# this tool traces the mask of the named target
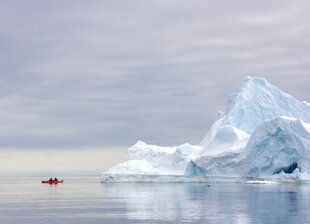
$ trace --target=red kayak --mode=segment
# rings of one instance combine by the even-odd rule
[[[63,180],[59,181],[55,181],[54,180],[50,181],[40,181],[43,183],[54,184],[63,183]]]

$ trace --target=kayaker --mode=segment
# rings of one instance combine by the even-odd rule
[[[54,181],[58,181],[59,180],[55,177]]]
[[[53,181],[52,177],[51,179],[50,177],[49,181]]]

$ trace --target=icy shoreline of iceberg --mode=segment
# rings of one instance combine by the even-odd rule
[[[149,145],[139,140],[137,143],[128,149],[127,157],[127,161],[119,164],[109,169],[106,173],[110,174],[139,175],[168,175],[177,176],[184,175],[188,164],[195,156],[199,156],[199,152],[204,148],[200,146],[193,146],[187,143],[176,147],[164,147],[153,145]]]
[[[226,113],[219,112],[216,120],[198,147],[187,143],[179,146],[171,147],[163,147],[152,145],[139,141],[133,146],[128,149],[127,161],[111,168],[102,175],[102,182],[211,182],[216,181],[223,182],[228,181],[243,182],[255,180],[274,180],[282,182],[298,182],[304,180],[310,180],[310,158],[310,104],[306,102],[299,102],[293,97],[283,92],[263,79],[254,77],[247,77],[235,93],[229,96]]]

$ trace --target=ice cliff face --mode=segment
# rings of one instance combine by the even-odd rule
[[[258,126],[252,135],[243,153],[243,158],[242,165],[245,169],[245,175],[252,176],[252,177],[269,176],[282,173],[305,172],[310,172],[310,124],[307,124],[298,119],[286,117],[277,117],[270,120],[267,120]]]
[[[293,176],[297,178],[303,174],[310,173],[310,123],[310,104],[306,102],[299,102],[293,97],[283,92],[263,79],[254,77],[247,77],[237,91],[229,97],[228,106],[226,112],[219,112],[216,120],[198,147],[187,144],[176,147],[161,147],[138,142],[128,150],[127,161],[116,166],[103,173],[103,181],[109,175],[109,180],[113,179],[113,175],[172,175],[201,176],[248,177],[257,178],[275,176],[284,174]]]

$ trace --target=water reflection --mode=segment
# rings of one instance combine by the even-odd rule
[[[214,184],[209,187],[205,184],[167,184],[145,183],[108,183],[102,185],[102,192],[108,197],[113,198],[121,203],[126,211],[126,219],[143,220],[172,221],[188,221],[212,223],[278,223],[282,222],[287,223],[308,223],[310,215],[309,211],[310,207],[309,200],[310,193],[309,186],[289,185],[255,185],[233,184]]]
[[[41,177],[32,178],[1,178],[0,183],[0,223],[42,223],[43,218],[45,224],[60,223],[68,224],[93,223],[181,223],[185,222],[198,223],[310,223],[310,185],[256,185],[234,184],[213,184],[209,187],[205,184],[194,184],[186,183],[182,184],[154,183],[117,183],[100,184],[100,177],[66,177],[66,181],[60,185],[47,185],[41,184]]]

